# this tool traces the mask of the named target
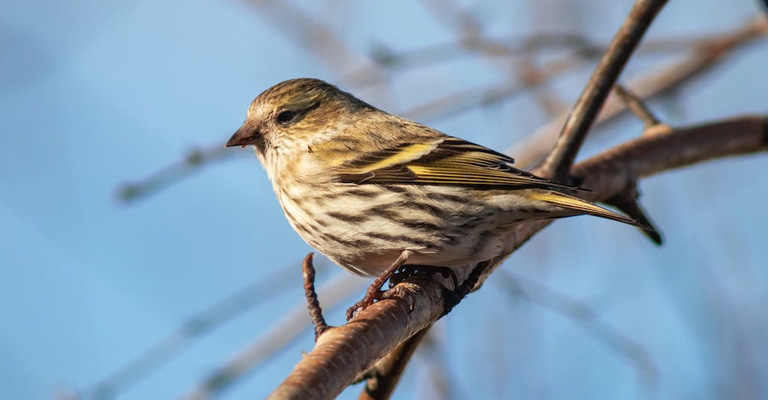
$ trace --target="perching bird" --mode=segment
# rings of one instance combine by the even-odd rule
[[[289,222],[306,242],[346,269],[362,275],[379,276],[404,264],[449,267],[478,263],[501,255],[506,236],[517,222],[589,214],[647,228],[630,218],[575,197],[578,188],[553,182],[514,168],[512,158],[485,147],[445,134],[421,124],[380,110],[323,81],[315,79],[294,79],[279,83],[260,94],[250,105],[245,122],[229,140],[227,146],[253,146],[274,187],[275,192]]]

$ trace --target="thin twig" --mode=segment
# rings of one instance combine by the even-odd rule
[[[214,163],[240,155],[226,149],[222,145],[203,149],[196,149],[189,152],[183,159],[176,163],[168,166],[152,174],[141,181],[123,184],[117,191],[117,200],[124,203],[130,203],[140,200],[156,193],[170,186],[171,184],[176,183],[198,171],[202,168]]]
[[[641,98],[622,85],[618,83],[614,87],[614,91],[629,110],[642,121],[646,130],[660,124],[660,120],[656,117],[646,105]]]
[[[315,270],[312,262],[314,254],[310,252],[304,259],[302,266],[302,270],[303,274],[305,295],[311,319],[314,326],[315,342],[323,332],[330,328],[323,316],[323,312],[318,300],[314,285],[315,275]]]
[[[545,163],[542,172],[545,177],[550,177],[557,181],[565,181],[569,171],[589,130],[626,63],[660,9],[666,4],[666,0],[636,0],[630,12],[611,43],[606,53],[595,69],[587,85],[567,118],[560,135],[558,142]]]

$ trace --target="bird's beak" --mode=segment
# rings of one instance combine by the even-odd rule
[[[226,144],[226,147],[242,146],[243,147],[247,145],[254,145],[261,134],[258,130],[252,127],[247,126],[247,124],[244,124],[233,134]]]

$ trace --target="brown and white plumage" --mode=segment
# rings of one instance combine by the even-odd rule
[[[245,123],[229,140],[228,146],[254,145],[258,157],[267,171],[288,220],[305,241],[346,268],[360,274],[378,275],[407,250],[410,264],[450,267],[483,261],[500,255],[507,234],[518,222],[589,214],[640,226],[634,220],[573,196],[577,188],[555,183],[514,168],[512,158],[482,146],[449,136],[421,124],[381,111],[322,81],[314,79],[295,79],[278,84],[259,95],[250,106]]]

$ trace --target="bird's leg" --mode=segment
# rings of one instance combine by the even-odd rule
[[[403,266],[408,259],[412,255],[412,251],[408,250],[404,250],[394,262],[381,275],[376,278],[368,288],[364,297],[346,311],[347,320],[349,320],[360,311],[361,311],[371,305],[377,300],[381,298],[382,291],[381,289],[384,284],[399,268]]]

